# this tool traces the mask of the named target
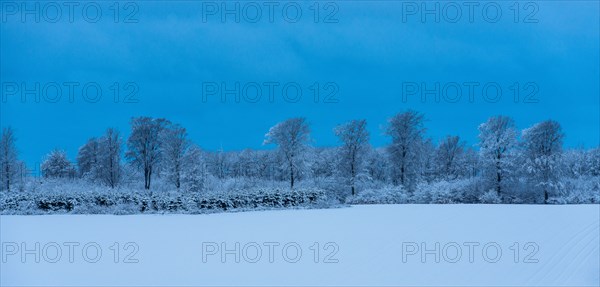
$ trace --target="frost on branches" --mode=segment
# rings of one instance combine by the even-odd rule
[[[186,128],[162,118],[139,117],[132,119],[129,137],[125,140],[117,129],[110,128],[102,135],[96,135],[84,142],[72,162],[64,150],[54,150],[42,159],[41,176],[30,175],[19,156],[18,143],[15,131],[8,127],[2,129],[0,141],[0,209],[3,214],[40,214],[61,212],[82,213],[122,213],[169,212],[195,213],[272,208],[303,208],[328,207],[344,204],[452,204],[456,203],[513,204],[600,204],[600,148],[563,149],[564,134],[558,121],[546,120],[519,131],[515,122],[507,116],[494,116],[478,126],[479,143],[467,144],[457,135],[448,135],[436,141],[426,135],[425,115],[409,110],[391,117],[383,128],[390,141],[388,146],[374,147],[370,145],[366,120],[351,120],[334,128],[333,133],[339,140],[339,146],[329,147],[312,146],[309,122],[304,118],[292,118],[276,124],[266,133],[264,144],[273,148],[267,150],[209,151],[189,139]]]

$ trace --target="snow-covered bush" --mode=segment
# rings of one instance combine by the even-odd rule
[[[576,179],[570,179],[564,181],[563,192],[565,195],[563,196],[565,204],[600,204],[600,180],[596,177],[590,176]]]
[[[476,182],[470,179],[456,179],[458,180],[444,181],[438,181],[430,183],[422,182],[417,185],[417,188],[411,199],[412,203],[420,203],[425,204],[429,203],[438,204],[463,203],[472,203],[473,199],[472,198],[476,188]]]
[[[347,197],[345,202],[348,204],[399,204],[408,203],[408,197],[406,191],[401,187],[388,187],[383,188],[379,189],[368,189],[361,191],[356,195]]]
[[[345,201],[347,197],[351,196],[351,192],[347,185],[342,181],[335,177],[321,177],[317,178],[309,179],[298,182],[298,187],[302,189],[308,189],[315,188],[321,190],[325,192],[329,200],[336,201],[334,202],[340,203]],[[357,188],[360,193],[361,188]]]
[[[496,190],[489,190],[489,191],[483,194],[479,197],[479,201],[482,203],[489,204],[498,204],[502,203],[502,200],[500,196],[499,197]]]
[[[201,213],[281,208],[319,208],[333,206],[334,202],[330,201],[323,190],[315,189],[257,189],[241,190],[217,193],[185,193],[176,191],[154,192],[141,189],[136,191],[121,189],[113,189],[97,186],[88,189],[84,188],[86,181],[80,179],[79,184],[58,184],[52,181],[45,183],[43,187],[37,190],[19,193],[0,193],[0,214],[38,214],[61,213],[94,214],[124,214],[147,213]]]

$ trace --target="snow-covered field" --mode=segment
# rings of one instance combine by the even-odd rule
[[[538,206],[520,205],[371,205],[337,209],[270,211],[200,215],[135,215],[131,216],[87,215],[1,216],[2,258],[0,280],[1,286],[91,286],[146,286],[217,285],[238,286],[355,285],[430,285],[481,286],[485,285],[554,286],[598,286],[600,282],[599,205]]]

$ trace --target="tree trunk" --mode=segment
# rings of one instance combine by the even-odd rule
[[[148,185],[146,189],[150,190],[151,184],[151,177],[152,173],[152,169],[150,166],[149,170],[148,179]]]
[[[177,189],[181,188],[180,187],[180,169],[179,164],[176,164],[176,180],[175,184]]]
[[[501,175],[499,171],[497,171],[497,184],[496,188],[497,194],[499,197],[501,193]]]
[[[109,183],[112,189],[113,188],[115,187],[114,176],[114,170],[112,157],[112,153],[110,154],[111,158],[109,158],[109,164],[110,162],[109,169]]]
[[[401,179],[401,185],[404,186],[405,186],[405,168],[406,160],[407,156],[406,147],[403,148],[402,157],[401,172],[401,176],[400,181]]]
[[[10,164],[7,159],[7,162],[5,164],[6,187],[7,191],[11,192],[10,191]],[[8,160],[8,153],[5,154],[5,155]]]
[[[148,190],[150,189],[151,177],[151,175],[152,171],[150,167],[145,167],[144,171],[145,183],[145,189]]]
[[[10,191],[10,180],[9,171],[7,171],[6,188],[9,193]]]
[[[293,168],[294,167],[290,166],[290,177],[291,189],[293,189],[294,185],[294,175]]]
[[[501,157],[502,156],[497,156],[496,167],[496,175],[497,183],[496,181],[497,187],[496,185],[497,196],[500,197],[501,195],[501,180],[502,180],[500,163],[499,161]]]
[[[354,186],[355,180],[355,170],[354,163],[352,163],[351,166],[351,188],[352,196],[356,195],[355,194],[355,184]]]
[[[402,186],[404,186],[405,182],[405,171],[404,162],[401,167],[401,171],[400,180]]]

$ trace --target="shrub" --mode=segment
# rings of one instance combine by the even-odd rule
[[[429,203],[438,204],[465,203],[472,203],[473,194],[476,189],[476,182],[468,179],[458,179],[460,180],[444,181],[438,181],[430,183],[419,183],[415,192],[411,200],[414,203],[420,203],[425,204]]]
[[[400,204],[408,202],[408,197],[405,190],[401,187],[386,187],[379,189],[367,189],[358,193],[358,194],[353,197],[351,196],[347,197],[346,202],[348,204]]]
[[[562,193],[566,195],[564,195],[564,203],[569,204],[596,204],[600,203],[600,182],[595,178],[591,176],[583,177],[584,178],[565,180],[563,189]]]
[[[501,197],[498,196],[496,191],[492,189],[487,192],[483,194],[479,197],[479,201],[482,203],[491,204],[498,204],[502,203],[502,201]]]
[[[212,193],[204,194],[196,193],[129,191],[104,189],[106,190],[86,190],[74,191],[70,190],[62,191],[52,190],[44,192],[2,193],[0,199],[0,211],[4,214],[37,214],[60,213],[95,214],[170,213],[201,213],[227,211],[281,208],[304,208],[327,207],[335,204],[327,199],[324,191],[316,189],[295,190],[277,189],[257,189],[220,193]]]

